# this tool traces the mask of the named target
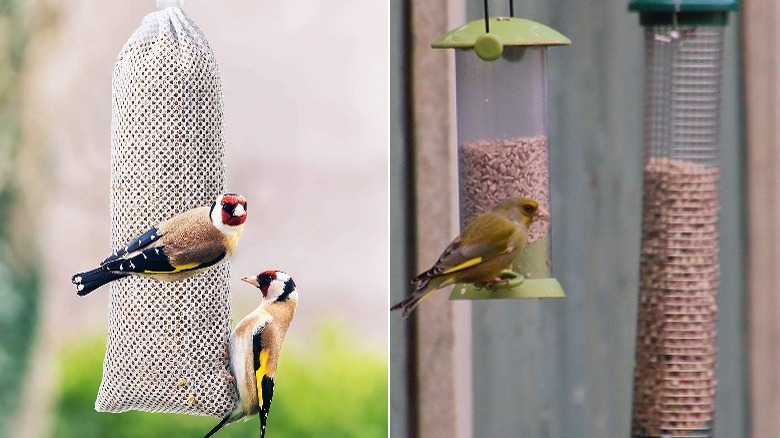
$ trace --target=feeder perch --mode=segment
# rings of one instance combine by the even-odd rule
[[[213,53],[201,31],[178,7],[167,7],[148,15],[118,54],[113,75],[112,102],[110,204],[112,250],[117,249],[155,224],[192,208],[211,204],[218,194],[224,192],[225,178],[222,87],[218,67]],[[226,378],[224,353],[231,327],[229,266],[223,265],[183,281],[169,282],[131,276],[112,282],[110,287],[108,340],[102,378],[95,406],[100,412],[122,412],[130,410],[221,416],[230,411],[236,399],[235,386]]]
[[[718,280],[719,276],[718,248],[719,177],[720,171],[718,134],[724,30],[728,11],[737,9],[736,1],[712,0],[634,0],[628,9],[640,12],[640,22],[645,28],[644,186],[639,300],[632,415],[632,437],[712,437],[715,413],[716,375],[716,333]]]
[[[548,140],[547,46],[571,44],[569,39],[545,25],[526,19],[511,17],[494,17],[484,20],[476,20],[445,34],[431,46],[438,49],[456,49],[456,84],[460,219],[462,229],[477,216],[507,198],[522,196],[536,200],[545,211],[550,212]],[[497,285],[489,289],[481,289],[472,285],[456,285],[449,299],[542,298],[564,297],[564,292],[558,281],[550,276],[550,221],[535,222],[529,231],[529,242],[506,274],[511,279],[507,285]]]

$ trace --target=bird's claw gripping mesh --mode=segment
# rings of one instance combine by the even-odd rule
[[[715,401],[716,328],[719,267],[718,260],[719,165],[718,158],[718,128],[723,28],[708,26],[678,29],[668,26],[653,26],[646,29],[645,161],[639,308],[633,402],[632,437],[666,436],[683,437],[711,437],[713,432]]]
[[[195,207],[209,205],[225,187],[222,90],[218,67],[212,51],[200,30],[177,8],[167,8],[148,15],[120,52],[113,75],[112,159],[110,196],[112,248],[116,249],[161,221]],[[229,266],[224,264],[186,280],[168,283],[149,278],[129,277],[111,283],[109,303],[109,334],[102,379],[95,407],[100,412],[121,412],[132,410],[222,416],[231,409],[236,399],[235,389],[224,373],[226,362],[223,354],[230,332]]]

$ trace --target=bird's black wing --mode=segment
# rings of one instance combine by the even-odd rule
[[[264,344],[263,335],[265,326],[261,326],[253,335],[253,351],[254,367],[257,385],[260,423],[261,430],[260,437],[264,438],[267,420],[273,396],[274,384],[273,378],[269,376],[267,368],[270,351]]]
[[[101,266],[123,258],[128,254],[132,253],[147,247],[152,243],[158,240],[161,236],[157,227],[154,227],[127,243],[126,246],[114,252],[100,264]]]
[[[226,252],[223,251],[221,255],[215,259],[200,263],[196,262],[174,265],[165,250],[165,246],[153,246],[142,250],[141,252],[134,256],[129,258],[118,258],[105,263],[101,266],[104,270],[121,273],[161,274],[167,274],[206,268],[220,262],[226,256]]]

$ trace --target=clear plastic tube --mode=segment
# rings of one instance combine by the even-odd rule
[[[529,197],[537,201],[546,212],[550,212],[549,186],[548,121],[546,50],[544,46],[514,46],[505,48],[502,57],[495,61],[487,62],[481,59],[471,50],[456,51],[459,178],[461,224],[463,228],[480,214],[489,210],[504,199],[519,196]],[[549,220],[532,224],[529,234],[529,242],[514,264],[514,270],[528,278],[546,278],[550,276],[550,255]]]

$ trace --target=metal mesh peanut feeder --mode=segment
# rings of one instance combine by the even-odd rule
[[[460,217],[462,229],[476,217],[507,198],[522,196],[536,200],[545,211],[550,212],[548,136],[547,61],[547,45],[570,45],[570,40],[547,26],[526,19],[511,17],[495,17],[471,22],[444,35],[433,44],[434,48],[456,48],[456,85]],[[453,289],[450,299],[526,298],[535,297],[563,297],[564,292],[557,280],[550,276],[550,221],[535,222],[529,231],[529,242],[513,263],[512,270],[524,278],[520,284],[509,287],[498,286],[488,290],[460,284]]]
[[[210,204],[225,188],[222,87],[218,67],[212,51],[200,30],[179,8],[170,7],[149,14],[119,53],[113,74],[112,139],[110,196],[112,249],[116,250],[157,223],[192,208]],[[128,277],[111,283],[109,303],[109,334],[102,379],[95,407],[97,411],[120,412],[135,410],[221,416],[230,410],[236,398],[234,386],[226,379],[223,354],[231,326],[230,312],[229,268],[226,264],[186,280],[168,283],[148,278]]]
[[[645,31],[645,74],[644,185],[637,341],[634,378],[632,437],[713,437],[716,382],[716,333],[718,278],[719,149],[718,138],[723,41],[726,11],[736,5],[731,2],[668,2],[652,0],[638,0],[630,3],[630,9],[639,11]]]

